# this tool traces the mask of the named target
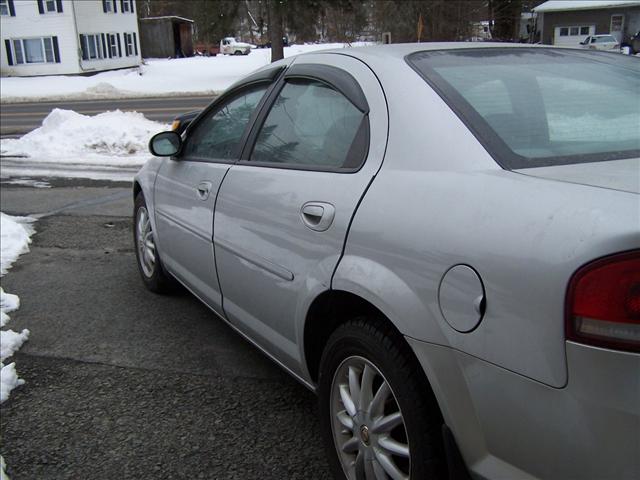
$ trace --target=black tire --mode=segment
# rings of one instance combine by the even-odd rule
[[[323,353],[320,365],[319,384],[319,405],[322,434],[329,458],[331,469],[336,479],[346,477],[337,450],[334,438],[331,408],[332,396],[332,386],[336,372],[343,363],[354,357],[362,357],[375,366],[391,388],[393,396],[404,420],[404,428],[402,432],[409,444],[409,462],[404,466],[410,478],[414,480],[446,478],[446,464],[441,434],[442,418],[434,396],[422,369],[407,343],[397,331],[381,320],[359,317],[338,327],[329,339]]]
[[[234,55],[241,55],[243,54],[242,51],[238,50],[237,49],[234,53]]]
[[[139,272],[143,282],[147,289],[155,293],[170,293],[176,290],[177,283],[173,277],[167,273],[163,266],[159,255],[157,251],[155,253],[155,264],[151,273],[145,271],[141,259],[141,253],[138,241],[138,217],[139,213],[142,208],[148,212],[145,200],[143,195],[140,191],[136,197],[134,202],[133,231],[134,247],[136,255],[136,261]]]

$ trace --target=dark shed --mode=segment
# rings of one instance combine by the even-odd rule
[[[193,55],[193,20],[188,19],[176,16],[164,16],[162,17],[151,17],[139,19],[140,42],[142,57],[147,58],[186,57]]]

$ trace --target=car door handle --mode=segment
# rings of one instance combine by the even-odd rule
[[[199,183],[196,188],[196,191],[198,196],[200,200],[207,200],[209,196],[212,187],[212,183],[207,181],[206,181]]]
[[[335,207],[329,203],[323,202],[307,202],[302,206],[300,215],[303,222],[307,227],[315,231],[326,231],[331,225],[335,216]]]

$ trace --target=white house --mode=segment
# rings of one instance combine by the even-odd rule
[[[137,16],[135,9],[135,0],[0,0],[0,34],[2,41],[0,48],[0,72],[2,76],[26,76],[91,73],[106,70],[137,66],[141,62]]]

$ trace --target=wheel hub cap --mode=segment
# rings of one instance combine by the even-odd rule
[[[331,402],[330,406],[334,443],[345,474],[349,480],[371,479],[380,480],[392,479],[408,480],[410,471],[410,450],[403,417],[395,396],[389,384],[376,366],[364,357],[354,356],[344,360],[335,372],[331,389]]]
[[[370,440],[368,427],[366,425],[362,425],[364,426],[361,426],[360,431],[362,442],[366,445],[364,446],[369,446],[369,440]]]
[[[154,272],[156,259],[156,249],[151,225],[148,212],[145,207],[139,207],[136,220],[136,235],[138,255],[140,266],[145,276],[152,277]]]

